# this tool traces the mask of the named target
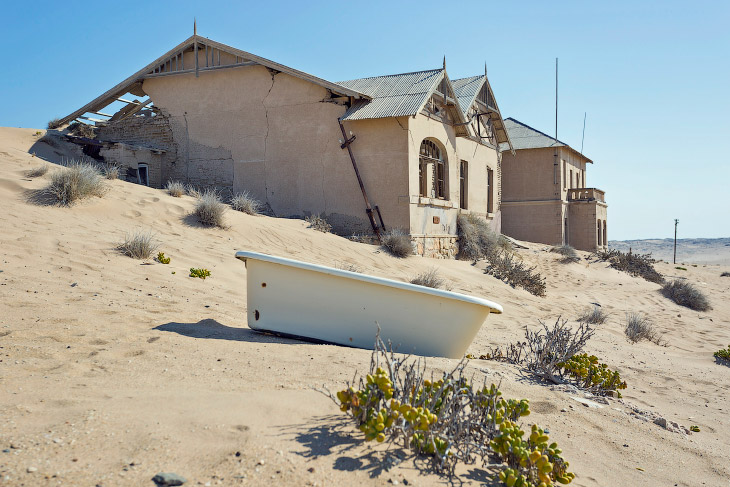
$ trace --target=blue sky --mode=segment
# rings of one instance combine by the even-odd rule
[[[4,6],[0,24],[5,54],[0,86],[0,126],[43,127],[49,119],[72,112],[191,35],[193,17],[197,17],[199,34],[333,81],[440,67],[445,54],[450,77],[455,78],[483,73],[485,61],[501,112],[552,135],[554,128],[554,61],[560,59],[559,138],[580,151],[583,114],[587,112],[585,152],[596,163],[588,169],[587,185],[607,191],[609,239],[660,238],[673,236],[673,218],[679,218],[679,237],[730,237],[730,1],[608,2],[532,1],[512,2],[356,2],[204,2],[181,1],[71,2],[13,2]]]

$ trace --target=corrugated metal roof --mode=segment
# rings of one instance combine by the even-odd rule
[[[443,69],[431,70],[337,82],[337,84],[354,91],[370,96],[372,100],[362,100],[353,104],[342,117],[343,120],[357,120],[416,115],[446,73]]]
[[[452,84],[454,88],[455,94],[459,102],[462,112],[466,116],[476,96],[483,86],[484,75],[479,75],[466,78],[452,80]]]
[[[580,153],[565,143],[559,140],[556,142],[554,138],[544,133],[510,117],[504,120],[505,127],[515,150],[557,147],[566,147],[574,153],[579,155],[586,159],[586,162],[594,162],[584,155]]]

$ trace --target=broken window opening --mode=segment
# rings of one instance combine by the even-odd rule
[[[468,199],[467,195],[468,187],[468,162],[463,160],[460,163],[460,209],[467,209]]]
[[[140,163],[137,169],[137,182],[142,185],[149,186],[149,180],[148,165]]]
[[[428,196],[427,171],[428,164],[433,164],[433,182],[431,192],[431,196],[436,198],[443,199],[447,199],[447,166],[441,150],[434,141],[428,140],[424,140],[421,145],[420,149],[419,164],[420,191],[422,196]]]

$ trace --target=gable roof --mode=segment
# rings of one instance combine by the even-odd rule
[[[586,162],[594,162],[584,155],[575,150],[567,144],[548,135],[511,117],[504,120],[505,125],[513,144],[514,149],[518,150],[525,149],[547,148],[556,147],[566,147],[576,154],[586,159]]]
[[[488,110],[487,114],[494,128],[496,138],[498,146],[504,144],[503,150],[509,149],[514,150],[510,137],[498,107],[497,102],[486,74],[453,80],[453,84],[455,92],[465,119],[468,119],[468,114],[470,109],[477,99],[482,90],[486,90],[486,103]]]
[[[304,72],[288,67],[267,59],[200,36],[195,34],[173,48],[143,68],[95,99],[60,120],[60,124],[65,124],[88,112],[97,112],[127,93],[131,92],[139,95],[143,94],[141,83],[147,77],[165,75],[184,74],[196,72],[195,68],[172,70],[173,59],[176,69],[178,56],[193,48],[204,49],[210,48],[235,56],[236,63],[215,66],[199,67],[197,71],[253,65],[262,65],[266,67],[319,85],[339,94],[353,97],[357,99],[364,98],[369,98],[369,96]],[[170,69],[163,68],[169,62]]]
[[[357,79],[337,82],[338,85],[366,94],[372,99],[355,102],[343,115],[342,120],[359,120],[406,116],[412,116],[419,113],[434,93],[444,81],[443,86],[447,92],[447,109],[449,105],[449,98],[453,100],[452,115],[458,124],[466,121],[456,98],[453,86],[444,68],[414,72]],[[457,132],[467,134],[467,130],[462,126],[456,125]]]

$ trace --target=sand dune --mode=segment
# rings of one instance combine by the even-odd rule
[[[406,479],[410,485],[442,485],[450,481],[428,472],[410,458],[384,471],[382,459],[397,452],[362,442],[360,435],[333,403],[311,387],[324,385],[335,391],[369,364],[370,352],[261,335],[246,327],[246,266],[233,258],[235,250],[254,250],[326,265],[354,263],[368,273],[405,281],[434,265],[456,290],[502,303],[506,313],[489,317],[469,350],[476,355],[523,337],[525,327],[562,316],[572,320],[590,303],[598,303],[611,315],[587,347],[629,382],[622,401],[613,399],[602,409],[585,408],[560,389],[536,383],[514,366],[476,359],[468,365],[477,380],[499,381],[506,396],[530,398],[533,412],[529,419],[548,428],[570,462],[578,486],[631,485],[726,485],[730,472],[728,396],[730,392],[730,368],[715,363],[711,353],[730,344],[730,278],[719,276],[728,266],[697,266],[683,271],[662,262],[657,267],[665,276],[687,278],[708,295],[714,309],[704,314],[682,308],[660,296],[659,286],[586,260],[566,265],[541,245],[529,244],[518,254],[547,278],[547,298],[539,298],[499,282],[468,262],[392,258],[377,247],[310,230],[304,221],[227,213],[228,230],[201,228],[186,218],[195,204],[191,197],[174,198],[159,190],[111,180],[108,193],[66,209],[27,201],[31,193],[48,185],[48,176],[31,179],[25,173],[39,164],[40,157],[59,157],[53,150],[33,157],[27,152],[39,139],[31,129],[0,129],[0,337],[0,450],[0,485],[151,485],[150,478],[159,471],[174,471],[188,478],[190,485],[384,485]],[[131,259],[114,250],[126,233],[138,229],[152,230],[171,263],[167,265]],[[644,342],[631,346],[623,336],[624,314],[638,310],[650,315],[668,343],[666,347]],[[699,425],[701,433],[676,434],[629,414],[633,406],[686,426]],[[463,485],[490,485],[487,471],[479,464],[459,468]],[[207,267],[213,274],[206,281],[187,277],[189,267]],[[455,360],[432,358],[427,363],[437,371],[455,366]]]

